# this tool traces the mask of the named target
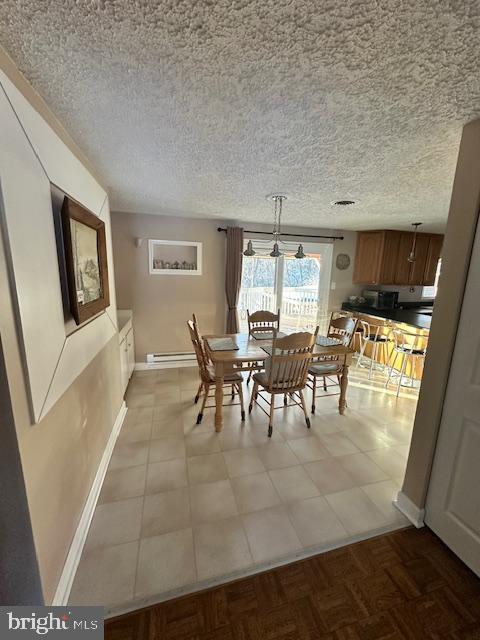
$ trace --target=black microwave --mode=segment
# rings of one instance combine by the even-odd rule
[[[367,305],[373,308],[380,309],[395,309],[398,305],[398,300],[399,292],[395,291],[371,290],[364,290],[362,295],[365,299]]]

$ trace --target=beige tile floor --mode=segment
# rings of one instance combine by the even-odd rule
[[[392,503],[403,477],[416,407],[416,393],[405,389],[399,398],[383,389],[381,374],[376,372],[374,382],[368,381],[364,370],[352,368],[346,415],[339,416],[336,396],[317,399],[317,411],[309,431],[297,407],[276,411],[273,438],[267,438],[267,418],[257,407],[242,425],[238,406],[224,408],[225,425],[221,434],[213,432],[213,410],[206,411],[201,425],[196,425],[197,406],[192,403],[198,381],[194,367],[135,373],[127,391],[128,412],[112,456],[70,596],[70,604],[104,604],[110,613],[121,612],[278,563],[408,524]]]

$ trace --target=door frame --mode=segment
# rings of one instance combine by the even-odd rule
[[[432,466],[453,353],[480,210],[480,118],[464,126],[461,139],[442,254],[442,269],[432,322],[422,384],[419,396],[410,449],[403,485],[395,504],[415,526],[423,526],[424,513]]]

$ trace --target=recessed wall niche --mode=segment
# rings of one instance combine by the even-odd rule
[[[166,240],[149,239],[149,273],[152,275],[202,275],[202,243],[197,242]]]

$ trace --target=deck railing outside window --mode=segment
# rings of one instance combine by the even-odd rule
[[[315,244],[306,259],[298,260],[287,254],[278,259],[270,258],[264,251],[252,257],[244,257],[241,289],[238,307],[240,322],[240,331],[248,331],[247,310],[251,312],[262,309],[276,312],[280,307],[281,315],[281,330],[288,333],[305,330],[314,331],[318,323],[322,332],[326,331],[328,320],[328,300],[332,254],[332,244]]]

